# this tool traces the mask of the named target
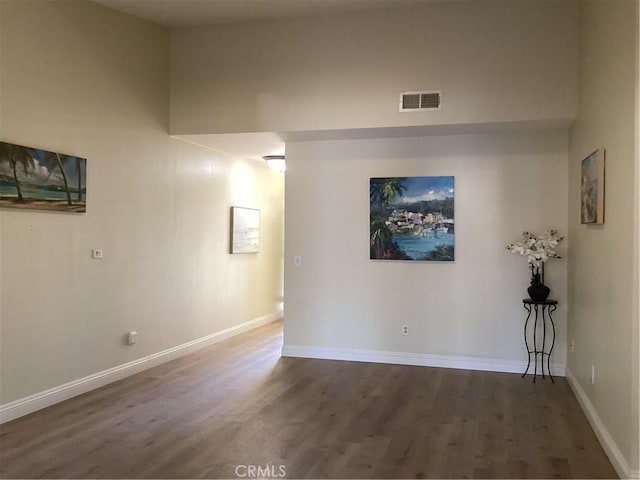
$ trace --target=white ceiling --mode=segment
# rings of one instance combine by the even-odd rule
[[[174,135],[174,137],[184,141],[209,148],[217,151],[252,160],[263,161],[263,157],[267,155],[284,155],[286,142],[300,141],[349,140],[384,138],[403,138],[423,136],[439,136],[515,132],[556,130],[569,128],[574,121],[571,119],[548,120],[473,124],[445,125],[430,125],[399,127],[391,127],[289,132],[275,133],[268,132],[224,134]]]
[[[269,155],[285,155],[285,142],[281,136],[275,133],[265,132],[259,132],[257,133],[217,134],[175,135],[174,137],[185,141],[191,143],[202,146],[221,152],[248,159],[254,160],[263,161],[262,157]]]
[[[100,4],[167,27],[177,27],[200,26],[274,19],[337,14],[419,4],[434,0],[92,0]]]

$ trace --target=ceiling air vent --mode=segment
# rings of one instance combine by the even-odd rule
[[[440,110],[440,92],[406,92],[401,94],[400,99],[400,112],[434,110]]]

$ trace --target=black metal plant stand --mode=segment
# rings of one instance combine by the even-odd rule
[[[528,354],[528,361],[526,370],[522,375],[523,379],[528,372],[531,364],[532,356],[534,365],[533,382],[535,382],[538,374],[538,356],[540,356],[541,372],[542,378],[546,378],[544,368],[546,355],[547,373],[552,382],[555,383],[550,371],[550,360],[555,341],[555,326],[553,321],[552,314],[557,308],[558,302],[555,300],[535,301],[530,299],[523,299],[523,306],[528,313],[524,327],[524,336],[525,344]],[[531,349],[528,339],[528,325],[533,312],[534,320],[533,329],[531,335],[533,342],[533,349]],[[542,325],[542,343],[540,347],[538,344],[538,324],[540,318]],[[547,350],[547,323],[551,325],[552,333],[550,344]]]

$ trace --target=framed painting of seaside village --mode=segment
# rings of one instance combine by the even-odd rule
[[[455,240],[454,203],[455,188],[453,176],[427,176],[423,177],[396,177],[370,178],[370,259],[381,260],[402,260],[447,262],[455,260]]]
[[[72,212],[86,212],[86,159],[80,157],[19,145],[4,142],[0,142],[0,207],[4,207]]]

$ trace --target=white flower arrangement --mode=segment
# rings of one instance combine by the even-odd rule
[[[557,253],[555,249],[564,238],[558,235],[557,229],[550,229],[538,235],[524,231],[522,237],[519,241],[507,245],[506,249],[513,253],[516,253],[527,257],[527,260],[533,272],[541,267],[544,268],[544,263],[551,258],[561,258]]]

